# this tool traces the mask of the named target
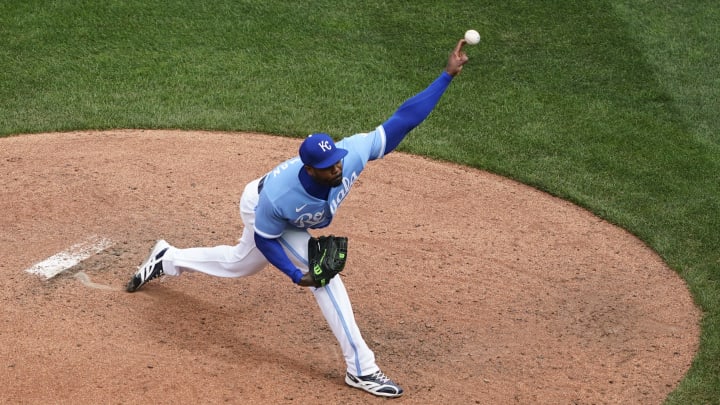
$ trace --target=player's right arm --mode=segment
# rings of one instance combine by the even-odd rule
[[[397,110],[383,125],[387,139],[386,143],[385,154],[389,153],[395,149],[408,133],[427,118],[437,104],[454,77],[461,72],[463,65],[468,61],[468,57],[462,50],[466,40],[461,39],[457,44],[450,55],[445,69],[438,78],[425,89],[403,103]]]
[[[405,101],[389,119],[382,124],[387,138],[385,152],[385,154],[389,153],[395,149],[408,133],[428,117],[437,104],[452,80],[452,76],[444,70],[443,73],[425,89],[411,98]]]

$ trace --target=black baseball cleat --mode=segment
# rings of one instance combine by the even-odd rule
[[[346,374],[345,382],[350,386],[361,389],[377,396],[388,397],[400,397],[403,393],[403,389],[379,370],[372,374],[364,376],[355,376],[348,372]]]
[[[162,266],[162,258],[164,254],[170,246],[165,240],[159,240],[153,248],[147,260],[139,267],[137,271],[126,285],[126,292],[133,292],[137,290],[147,282],[164,274]]]

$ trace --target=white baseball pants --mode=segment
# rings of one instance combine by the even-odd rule
[[[270,263],[255,245],[254,238],[255,207],[258,201],[258,179],[249,183],[245,188],[240,201],[240,212],[244,225],[243,233],[237,245],[181,249],[172,246],[166,251],[162,262],[164,273],[170,276],[178,276],[184,271],[194,271],[220,277],[243,277],[252,275],[264,269]],[[348,294],[340,277],[334,277],[326,287],[311,289],[323,314],[340,345],[347,364],[347,371],[355,375],[367,375],[379,370],[374,355],[362,337],[355,320]],[[310,234],[305,230],[298,229],[287,232],[279,239],[289,257],[297,267],[305,272],[308,272],[307,245]]]

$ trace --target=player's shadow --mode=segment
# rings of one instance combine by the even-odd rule
[[[298,344],[308,347],[302,336],[289,336],[285,339],[277,339],[282,333],[272,328],[281,321],[269,322],[262,320],[268,316],[260,305],[243,305],[241,298],[221,305],[199,299],[184,292],[158,286],[138,293],[144,294],[162,303],[153,303],[149,305],[163,310],[141,311],[140,320],[136,315],[136,322],[146,322],[145,330],[156,335],[158,340],[164,343],[173,345],[181,349],[196,352],[206,358],[215,358],[219,361],[237,364],[241,363],[247,366],[256,368],[268,363],[278,364],[278,368],[286,369],[290,368],[301,375],[336,382],[335,371],[322,370],[312,367],[313,362],[296,357],[290,357],[286,353],[298,354]],[[277,347],[277,341],[284,341],[285,346]],[[265,336],[274,336],[273,341],[268,342]]]

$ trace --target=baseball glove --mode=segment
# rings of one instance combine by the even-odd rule
[[[343,270],[346,262],[348,238],[331,235],[327,236],[311,237],[308,242],[308,258],[309,268],[316,287],[323,287],[327,285],[333,277]]]

